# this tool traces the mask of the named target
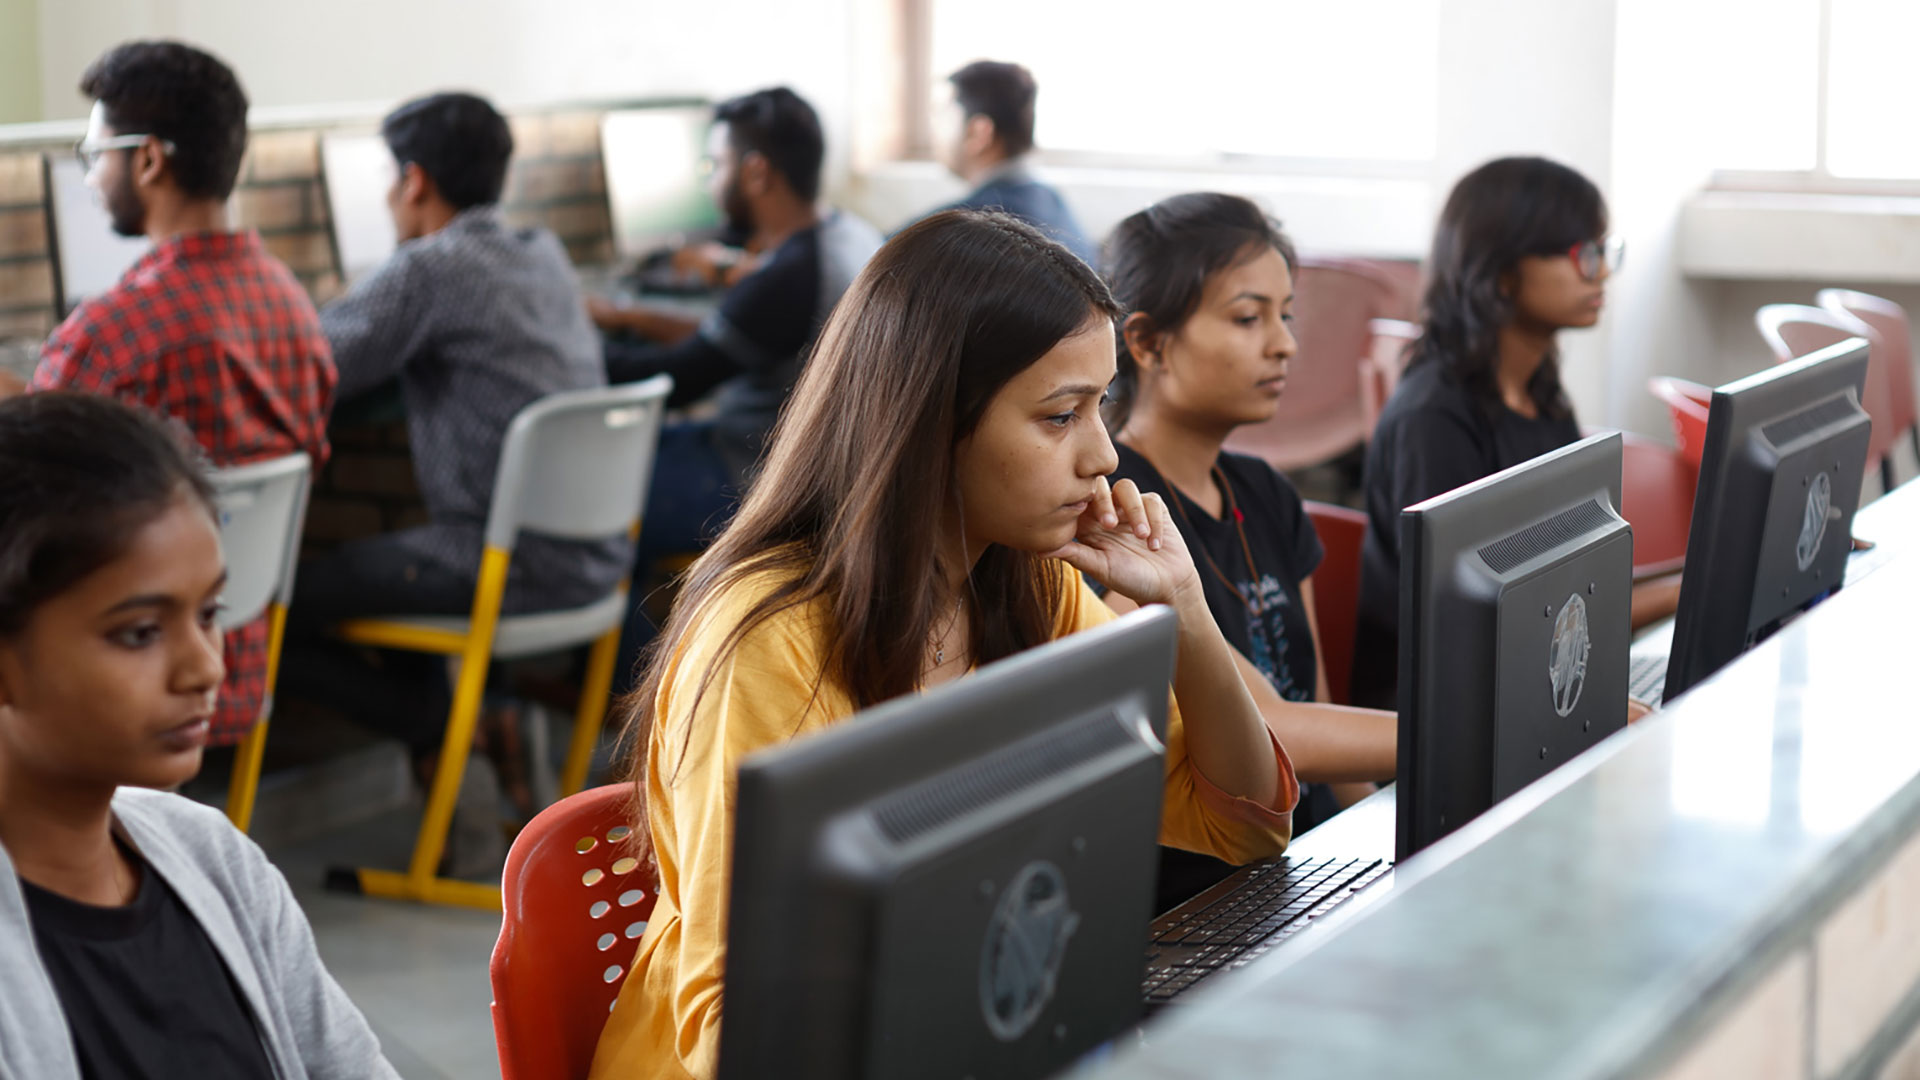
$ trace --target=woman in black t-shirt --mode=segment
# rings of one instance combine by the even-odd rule
[[[1295,343],[1289,324],[1296,257],[1277,224],[1243,197],[1192,193],[1163,201],[1121,222],[1106,246],[1107,273],[1117,299],[1128,313],[1119,342],[1118,371],[1108,416],[1120,458],[1116,476],[1163,495],[1198,564],[1213,618],[1239,655],[1243,676],[1293,760],[1304,789],[1295,835],[1338,807],[1326,789],[1310,800],[1307,784],[1355,784],[1339,793],[1346,802],[1394,774],[1395,719],[1391,714],[1326,705],[1325,673],[1316,646],[1310,577],[1324,553],[1299,495],[1284,477],[1257,458],[1223,452],[1222,443],[1235,427],[1268,419],[1276,408]]]
[[[1423,336],[1413,344],[1405,376],[1383,411],[1367,449],[1364,488],[1368,519],[1351,697],[1358,704],[1392,707],[1396,703],[1399,595],[1399,518],[1401,509],[1579,440],[1581,432],[1560,380],[1556,335],[1563,329],[1593,326],[1600,314],[1608,275],[1619,263],[1620,249],[1606,239],[1609,214],[1595,185],[1571,168],[1540,158],[1504,158],[1483,165],[1458,182],[1441,213],[1429,262]]]

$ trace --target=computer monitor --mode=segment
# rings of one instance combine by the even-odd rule
[[[326,200],[336,263],[345,282],[353,281],[388,258],[398,245],[387,197],[396,176],[397,167],[390,149],[377,133],[332,133],[323,134],[320,141],[321,178]]]
[[[1622,479],[1622,449],[1619,434],[1596,435],[1402,511],[1397,857],[1405,859],[1592,746],[1626,723],[1632,576],[1632,536],[1618,510]]]
[[[634,262],[662,249],[680,247],[693,234],[716,229],[722,221],[706,189],[701,165],[714,112],[709,104],[666,105],[608,112],[601,120],[601,150],[616,256],[623,262]]]
[[[48,222],[54,266],[55,304],[62,317],[84,300],[107,290],[150,248],[146,236],[127,238],[114,233],[109,213],[86,184],[86,173],[71,154],[50,154],[43,157],[43,173],[47,194]]]
[[[1151,608],[990,665],[972,677],[875,708],[832,728],[750,756],[739,769],[719,1073],[723,1079],[925,1077],[933,1064],[952,1077],[1040,1077],[1050,1075],[1139,1020],[1146,934],[1151,923],[1164,772],[1164,725],[1176,644],[1175,619],[1165,608]]]
[[[1842,584],[1865,467],[1871,423],[1860,401],[1868,365],[1868,342],[1856,337],[1717,389],[1712,396],[1663,697],[1669,702],[1703,680],[1781,624]]]

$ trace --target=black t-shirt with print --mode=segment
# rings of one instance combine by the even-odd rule
[[[1263,672],[1280,695],[1289,700],[1313,700],[1316,686],[1317,656],[1299,585],[1319,564],[1325,551],[1297,492],[1286,479],[1258,458],[1222,452],[1215,465],[1232,493],[1230,504],[1222,491],[1222,515],[1216,518],[1191,500],[1172,492],[1143,454],[1118,443],[1119,467],[1110,480],[1128,479],[1163,498],[1198,567],[1209,609],[1226,640]],[[1219,881],[1235,868],[1207,855],[1162,846],[1156,897],[1156,911],[1167,911]],[[1315,790],[1303,784],[1293,823],[1295,836],[1310,829],[1333,810]],[[1242,528],[1236,528],[1229,505],[1239,508]]]
[[[1198,567],[1210,611],[1227,641],[1264,673],[1277,692],[1287,700],[1312,701],[1316,693],[1317,654],[1299,585],[1319,566],[1325,552],[1298,493],[1284,477],[1259,458],[1223,452],[1216,461],[1216,485],[1222,478],[1231,490],[1231,501],[1223,495],[1221,516],[1217,518],[1186,497],[1173,492],[1141,453],[1118,443],[1119,467],[1110,480],[1131,479],[1142,492],[1152,491],[1162,496]],[[1237,529],[1229,505],[1236,506],[1242,518]]]

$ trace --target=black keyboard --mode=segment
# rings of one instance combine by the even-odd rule
[[[1385,874],[1393,865],[1387,860],[1323,858],[1298,860],[1286,857],[1246,867],[1153,922],[1142,994],[1150,1010],[1164,1005],[1214,974],[1245,966]]]

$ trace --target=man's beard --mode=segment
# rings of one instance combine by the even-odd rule
[[[123,173],[121,180],[115,188],[104,193],[103,200],[114,232],[122,237],[135,238],[144,236],[146,232],[146,212],[136,193],[131,175]]]
[[[738,178],[723,191],[721,209],[729,232],[742,236],[750,236],[755,232],[752,210],[740,188]]]

